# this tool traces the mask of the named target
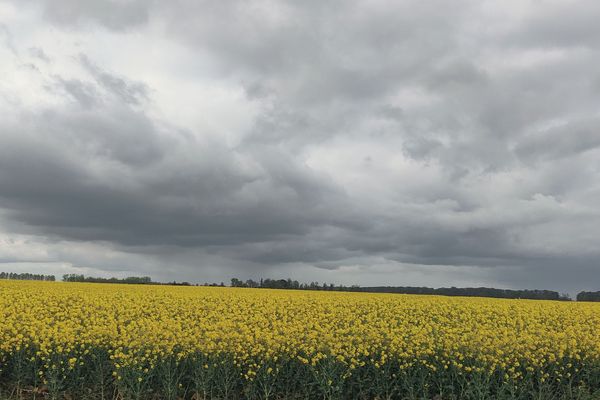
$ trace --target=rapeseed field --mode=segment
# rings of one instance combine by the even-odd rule
[[[592,399],[600,389],[600,304],[406,295],[197,287],[1,281],[0,286],[0,385],[3,395],[10,398],[97,399],[513,399]]]

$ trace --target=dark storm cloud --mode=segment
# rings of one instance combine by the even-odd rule
[[[152,123],[134,112],[95,111],[84,117],[82,109],[65,120],[51,114],[29,127],[3,127],[5,135],[0,153],[0,167],[1,203],[13,218],[32,228],[71,239],[90,240],[107,240],[129,245],[173,244],[183,246],[222,245],[264,240],[277,235],[304,233],[310,225],[330,222],[334,217],[327,214],[328,203],[336,197],[335,190],[321,184],[318,178],[279,157],[265,155],[255,172],[247,171],[240,165],[242,156],[212,143],[199,143],[183,134],[163,141]],[[23,133],[27,128],[36,133],[42,126],[52,132],[52,140],[45,140],[33,133]]]
[[[196,257],[212,261],[216,267],[233,265],[229,271],[271,271],[299,263],[333,271],[358,264],[367,269],[373,260],[422,267],[474,268],[492,284],[576,289],[591,281],[600,286],[595,266],[599,254],[600,146],[598,103],[600,92],[597,4],[581,0],[567,6],[558,2],[529,3],[431,2],[201,2],[180,0],[169,2],[85,2],[62,1],[30,4],[49,23],[69,33],[107,32],[130,41],[132,67],[122,62],[123,71],[105,66],[91,55],[78,56],[79,73],[52,71],[42,87],[65,100],[32,110],[20,109],[15,118],[0,122],[0,206],[15,231],[74,242],[100,241],[130,254],[147,256],[149,260],[179,260],[172,273],[189,277]],[[256,111],[251,123],[230,140],[204,126],[186,126],[159,113],[161,92],[141,77],[151,79],[161,66],[136,65],[136,57],[147,56],[152,46],[165,46],[142,35],[158,32],[169,45],[161,48],[167,61],[172,54],[177,68],[166,73],[212,80],[214,86],[239,87]],[[55,60],[52,54],[37,46],[30,54],[39,61]],[[195,102],[178,93],[168,99],[184,107],[195,108]],[[178,65],[178,51],[184,51],[190,65]]]
[[[277,239],[286,235],[303,236],[311,227],[330,223],[344,225],[352,222],[331,211],[348,200],[333,182],[297,162],[287,153],[267,146],[248,149],[228,148],[218,141],[198,139],[188,132],[164,127],[133,107],[130,96],[123,96],[121,90],[129,85],[117,85],[117,96],[108,97],[89,82],[57,78],[53,87],[61,87],[77,101],[59,109],[51,108],[35,115],[25,112],[17,118],[19,125],[3,123],[0,153],[0,203],[11,219],[22,223],[24,232],[40,232],[73,240],[102,240],[129,246],[175,245],[182,246],[223,246]],[[99,85],[107,93],[116,89],[102,80]],[[97,80],[97,69],[91,69],[91,76]]]

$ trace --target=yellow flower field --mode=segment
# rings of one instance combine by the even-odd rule
[[[171,286],[1,281],[0,288],[0,378],[5,388],[17,387],[23,393],[45,393],[58,398],[63,392],[108,398],[283,398],[431,398],[437,394],[449,398],[531,398],[544,393],[557,393],[560,398],[571,398],[567,392],[591,395],[600,388],[600,304],[583,303],[406,295]]]

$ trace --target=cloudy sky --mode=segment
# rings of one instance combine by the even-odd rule
[[[0,10],[0,270],[61,273],[79,272],[99,276],[149,275],[157,280],[228,281],[233,275],[242,278],[278,277],[364,285],[491,286],[513,288],[543,288],[572,292],[600,288],[600,14],[600,3],[594,0],[320,1],[70,0],[2,1]]]

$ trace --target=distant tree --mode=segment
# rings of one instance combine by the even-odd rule
[[[245,285],[246,287],[255,288],[259,287],[259,283],[254,281],[255,280],[249,279],[247,281],[246,279]]]
[[[55,279],[54,275],[35,274],[26,272],[22,273],[4,272],[0,272],[0,279],[23,280],[49,281],[54,281]]]
[[[63,281],[68,282],[77,282],[100,283],[111,283],[134,284],[149,284],[153,283],[150,277],[128,277],[121,279],[113,277],[109,278],[93,277],[87,277],[81,274],[64,274],[63,277]]]
[[[246,285],[240,279],[236,278],[231,278],[231,287],[243,287]]]
[[[577,301],[600,302],[600,291],[592,292],[583,291],[579,293],[578,293],[576,297]]]

